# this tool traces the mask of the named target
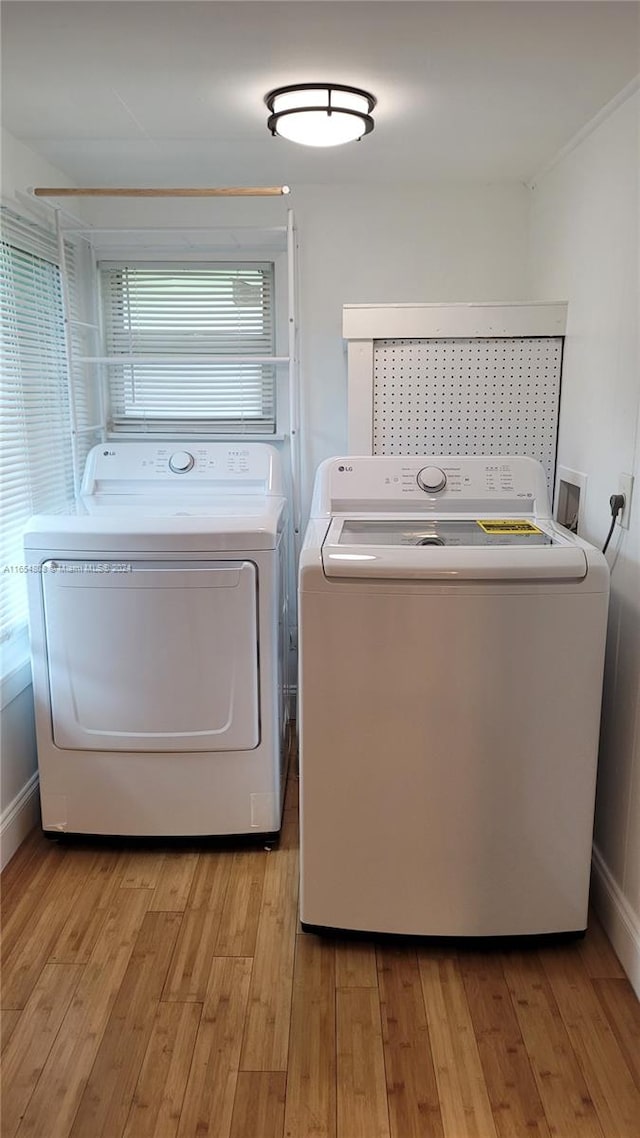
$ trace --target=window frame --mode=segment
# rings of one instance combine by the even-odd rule
[[[34,452],[26,445],[23,466],[15,468],[18,480],[26,473],[25,500],[29,500],[29,517],[35,512],[54,512],[73,495],[73,477],[74,473],[68,349],[63,277],[56,234],[40,222],[19,213],[4,203],[0,213],[2,243],[24,257],[43,262],[55,270],[56,292],[42,309],[46,316],[46,307],[50,307],[51,317],[58,317],[55,343],[46,344],[44,337],[37,343],[36,351],[41,358],[57,359],[55,396],[59,408],[60,426],[68,426],[68,433],[61,436],[62,447],[60,451],[62,476],[51,496],[36,492],[34,501],[34,488],[43,475],[28,458]],[[28,604],[25,597],[20,613],[22,619],[0,639],[0,709],[8,705],[30,682],[28,623]],[[27,339],[27,348],[16,337],[14,350],[5,359],[6,376],[23,390],[25,380],[39,367],[28,358],[34,349]],[[6,302],[8,319],[18,311],[20,297],[13,288]],[[35,449],[48,462],[50,453],[40,442]],[[15,432],[17,445],[24,445],[24,429],[20,440],[17,427]],[[36,299],[32,312],[37,315],[39,307]],[[21,575],[26,587],[27,572]],[[45,375],[54,375],[48,368]],[[36,425],[41,433],[43,424]],[[4,494],[5,486],[1,486],[0,492]],[[26,361],[22,365],[21,353]]]
[[[280,357],[288,355],[287,278],[287,253],[279,248],[250,246],[232,249],[220,249],[213,257],[211,250],[202,252],[194,251],[174,257],[167,256],[167,251],[137,246],[135,250],[101,248],[96,260],[96,286],[100,328],[100,338],[106,359],[107,349],[104,325],[105,310],[101,284],[103,269],[124,267],[194,269],[200,266],[271,265],[273,274],[273,317],[274,355]],[[284,440],[289,429],[288,382],[289,364],[274,365],[273,399],[274,403],[273,430],[257,429],[249,423],[244,428],[238,420],[238,426],[216,428],[216,419],[166,419],[166,427],[158,420],[148,420],[155,425],[150,430],[139,420],[132,418],[130,428],[123,423],[113,426],[112,403],[107,365],[102,364],[103,397],[106,414],[106,437],[110,439],[143,438],[171,439],[175,438],[279,442]]]

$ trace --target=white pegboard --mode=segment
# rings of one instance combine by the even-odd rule
[[[539,460],[545,469],[550,489],[553,484],[556,450],[563,337],[391,339],[373,341],[373,454],[486,455],[523,455]]]

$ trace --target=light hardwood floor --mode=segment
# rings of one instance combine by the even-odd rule
[[[34,832],[3,874],[2,1065],[2,1138],[400,1138],[640,1138],[640,1007],[596,919],[584,941],[545,949],[493,952],[321,939],[300,932],[297,917],[297,782],[289,779],[283,836],[277,849],[154,848],[100,843],[57,844]]]

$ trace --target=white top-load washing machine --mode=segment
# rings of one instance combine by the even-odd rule
[[[286,578],[286,509],[279,454],[267,444],[113,442],[95,447],[88,456],[79,505],[67,514],[33,517],[25,535],[42,819],[44,830],[117,835],[207,835],[275,833],[280,827],[284,779]]]
[[[300,566],[301,917],[305,926],[440,936],[491,936],[582,932],[586,925],[609,574],[603,554],[552,522],[542,466],[526,457],[349,457],[326,460],[319,469]]]

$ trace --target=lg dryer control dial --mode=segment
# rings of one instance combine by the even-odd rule
[[[417,481],[420,488],[427,492],[434,493],[442,490],[446,486],[447,480],[446,476],[443,470],[434,466],[428,466],[419,471],[417,477]]]
[[[173,472],[180,473],[185,473],[192,469],[195,461],[193,455],[185,451],[179,451],[171,455],[169,459],[169,467]]]

